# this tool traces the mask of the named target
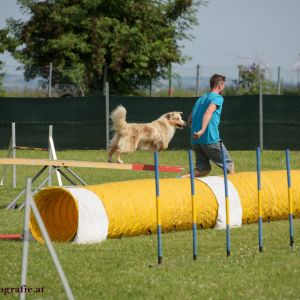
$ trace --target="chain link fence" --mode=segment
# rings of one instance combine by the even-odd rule
[[[300,133],[300,96],[279,96],[263,95],[263,143],[265,149],[283,149],[288,148],[296,150],[300,150],[300,143],[299,139]]]
[[[30,66],[25,70],[23,66],[9,66],[5,65],[2,71],[3,75],[2,84],[4,92],[2,96],[15,97],[46,97],[50,98],[61,97],[79,97],[86,96],[86,93],[76,78],[77,77],[72,75],[78,71],[71,68],[67,68],[62,71],[56,68],[51,64],[43,67],[34,66]],[[99,82],[99,88],[88,91],[88,96],[95,95],[99,95],[102,87],[100,89],[101,82]]]
[[[22,66],[5,66],[1,73],[4,73],[3,81],[4,93],[0,99],[0,148],[8,148],[11,132],[11,123],[16,123],[17,145],[22,146],[38,147],[47,148],[48,125],[54,125],[54,139],[58,149],[106,149],[109,136],[108,115],[119,103],[123,105],[128,109],[128,122],[149,122],[170,111],[183,111],[183,119],[187,119],[198,96],[209,90],[209,79],[212,74],[218,73],[226,76],[227,80],[224,105],[220,129],[222,137],[228,148],[237,150],[254,149],[258,146],[268,149],[300,149],[300,143],[297,138],[300,132],[300,69],[288,70],[281,68],[269,68],[253,65],[253,70],[259,71],[260,77],[256,77],[251,90],[253,94],[247,95],[247,89],[243,87],[245,79],[241,68],[235,67],[213,67],[197,65],[193,67],[173,65],[169,78],[153,81],[149,88],[139,92],[141,97],[109,96],[109,111],[106,104],[107,100],[102,94],[104,83],[99,81],[99,88],[86,93],[80,85],[66,76],[61,76],[61,70],[57,70],[54,65],[41,68],[33,66],[30,70],[26,69],[25,75],[30,78],[29,74],[39,74],[37,78],[26,81],[24,77],[24,70]],[[169,148],[184,149],[190,147],[189,130],[178,130]],[[65,74],[74,72],[70,69],[65,70]]]
[[[109,110],[106,109],[106,99],[103,95],[95,97],[45,98],[0,98],[0,147],[3,149],[8,147],[11,136],[11,123],[16,123],[16,146],[48,148],[48,131],[49,125],[53,125],[53,135],[56,148],[61,150],[66,149],[107,149],[107,139],[112,135],[106,126],[109,114],[117,105],[121,104],[127,108],[127,122],[145,123],[156,119],[161,115],[170,111],[183,111],[183,119],[187,119],[197,98],[193,97],[125,97],[109,96]],[[220,127],[221,136],[229,150],[252,150],[259,146],[265,149],[279,150],[287,148],[294,150],[300,150],[300,142],[298,138],[300,134],[300,96],[289,96],[265,95],[261,97],[255,95],[243,96],[225,96],[225,101],[223,109]],[[170,149],[188,149],[190,145],[190,133],[188,128],[177,131],[169,146]],[[260,102],[263,106],[260,111]]]
[[[160,80],[153,84],[152,93],[153,96],[165,96],[169,95],[176,96],[198,96],[209,90],[209,78],[214,74],[220,74],[226,76],[226,84],[225,95],[235,95],[247,93],[247,90],[239,90],[240,87],[243,80],[239,66],[235,67],[214,67],[197,65],[193,67],[179,66],[173,66],[171,79]],[[264,89],[263,93],[276,95],[285,94],[300,94],[300,68],[296,69],[287,69],[279,67],[275,68],[270,68],[259,65],[256,65],[263,74]],[[257,82],[252,82],[252,84],[258,86],[259,82],[259,78],[255,78]],[[259,89],[256,89],[255,94],[259,93]]]
[[[43,67],[31,66],[25,70],[23,66],[9,66],[5,65],[1,73],[4,73],[3,80],[4,95],[11,97],[74,97],[98,95],[102,94],[104,84],[99,78],[99,85],[94,89],[87,91],[83,88],[78,80],[76,82],[76,71],[71,68],[61,70],[57,69],[53,64]],[[210,76],[216,73],[224,75],[227,79],[225,95],[237,95],[253,93],[258,94],[258,89],[248,91],[240,88],[243,82],[239,67],[219,67],[203,66],[199,64],[194,66],[178,65],[172,65],[171,71],[167,78],[152,81],[149,87],[136,92],[143,96],[151,96],[162,97],[166,96],[183,97],[193,97],[198,96],[209,90],[209,80]],[[270,68],[260,65],[256,65],[263,74],[264,89],[263,94],[284,95],[291,95],[296,94],[300,95],[300,67],[294,69],[274,68]],[[258,87],[258,78],[254,78],[257,82],[251,84]],[[38,76],[33,79],[29,79],[35,75]],[[25,81],[24,70],[27,80]]]

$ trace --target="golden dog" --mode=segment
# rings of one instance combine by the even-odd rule
[[[126,110],[121,104],[111,113],[111,117],[113,124],[114,135],[110,142],[108,157],[108,161],[112,162],[112,155],[116,153],[117,163],[123,163],[120,156],[123,153],[133,152],[138,149],[143,150],[158,151],[166,149],[174,135],[177,128],[182,129],[186,126],[186,122],[182,120],[181,116],[182,112],[170,112],[163,115],[156,120],[146,124],[128,123],[126,121]]]

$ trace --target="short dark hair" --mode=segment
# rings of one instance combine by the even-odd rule
[[[217,74],[213,74],[215,75],[211,76],[210,81],[210,88],[214,88],[218,86],[221,82],[225,82],[226,78],[227,77]]]

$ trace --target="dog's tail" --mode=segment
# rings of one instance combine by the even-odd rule
[[[120,131],[126,128],[127,124],[126,119],[126,114],[127,112],[125,108],[121,105],[119,105],[111,114],[111,116],[110,116],[113,123],[112,129],[116,131]]]

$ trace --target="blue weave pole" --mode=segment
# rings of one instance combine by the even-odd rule
[[[258,234],[259,248],[259,252],[262,252],[263,250],[263,243],[262,224],[262,201],[261,182],[261,155],[260,148],[259,146],[256,150],[257,171],[257,179],[258,199]]]
[[[293,218],[293,211],[292,186],[291,182],[290,165],[290,154],[289,149],[286,149],[285,153],[286,155],[286,164],[287,174],[288,192],[289,210],[289,227],[290,243],[290,247],[293,248],[294,242],[294,237]]]
[[[224,178],[225,196],[226,214],[226,241],[227,253],[227,257],[231,256],[230,255],[230,246],[231,248],[230,239],[230,219],[229,202],[228,189],[227,170],[226,159],[222,141],[221,139],[220,143],[220,147],[222,154],[223,170]]]
[[[162,252],[162,246],[161,227],[161,219],[160,200],[159,180],[158,156],[158,152],[156,150],[154,153],[155,178],[156,192],[156,202],[157,222],[157,235],[158,259],[158,264],[161,264],[162,262],[163,255]]]
[[[193,260],[196,260],[197,258],[197,229],[196,216],[195,199],[194,194],[195,196],[194,179],[193,159],[192,156],[192,150],[190,150],[188,151],[189,161],[190,175],[191,191],[192,211],[192,220],[193,240]]]

